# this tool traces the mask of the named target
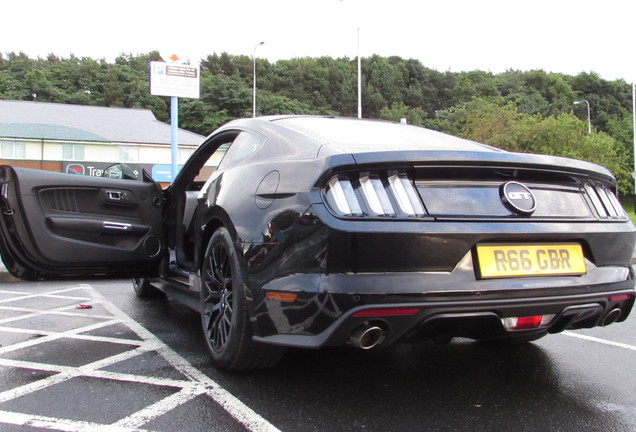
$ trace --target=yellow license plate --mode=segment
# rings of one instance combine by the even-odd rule
[[[533,245],[477,245],[477,255],[480,273],[483,278],[530,276],[539,275],[580,275],[586,273],[585,261],[581,245],[577,244],[537,244]]]

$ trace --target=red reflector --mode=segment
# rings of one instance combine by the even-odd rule
[[[540,316],[519,317],[516,324],[514,328],[516,330],[532,329],[536,328],[540,326],[542,322],[543,316],[539,315]]]
[[[631,299],[631,295],[627,294],[620,294],[622,295],[618,295],[610,296],[610,301],[623,301]]]
[[[382,309],[369,309],[360,311],[353,314],[353,317],[372,317],[395,316],[411,316],[416,314],[420,312],[420,308],[384,308]]]

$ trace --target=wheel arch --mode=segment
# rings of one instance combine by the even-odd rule
[[[199,292],[201,304],[200,308],[206,344],[216,366],[226,370],[244,370],[269,368],[276,364],[284,352],[284,348],[275,345],[263,344],[255,341],[253,337],[258,329],[253,319],[254,311],[249,287],[244,278],[245,273],[241,261],[241,251],[236,246],[237,234],[231,221],[220,212],[216,217],[210,217],[202,228],[200,241],[202,253],[198,275],[200,287]],[[218,313],[226,314],[228,310],[231,315],[231,330],[217,330],[226,325],[221,322]],[[215,304],[214,296],[208,294],[215,290],[210,286],[223,287],[223,295],[219,287],[217,299],[219,303]],[[228,292],[232,293],[232,303],[229,309],[225,303],[229,297]],[[220,252],[208,256],[209,251],[218,247]],[[209,276],[220,271],[223,277]],[[226,283],[231,278],[229,292]],[[221,249],[227,249],[226,254],[222,253]],[[231,269],[228,275],[224,269]],[[228,264],[216,265],[221,262]],[[204,277],[210,283],[205,282]],[[217,344],[221,340],[221,345]]]
[[[200,273],[207,246],[215,231],[224,226],[228,231],[232,239],[232,241],[236,243],[238,236],[237,231],[228,213],[221,206],[216,206],[209,209],[206,215],[205,222],[202,227],[200,240],[197,244],[198,248],[196,252],[196,259],[195,268],[198,274]]]

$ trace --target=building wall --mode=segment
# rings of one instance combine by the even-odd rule
[[[136,166],[147,171],[149,175],[163,186],[169,185],[171,178],[171,150],[169,146],[149,145],[140,145],[124,143],[69,142],[49,140],[35,140],[0,138],[0,143],[20,143],[21,148],[20,155],[12,154],[8,157],[2,153],[2,147],[0,147],[0,164],[58,172],[70,172],[83,175],[100,176],[104,169],[109,165],[120,162]],[[204,178],[218,166],[225,151],[218,151],[207,161],[205,169],[201,171]],[[83,158],[65,158],[63,152],[64,144],[68,144],[82,147]],[[196,148],[189,146],[179,148],[179,165],[183,165]]]
[[[101,143],[76,141],[34,140],[7,138],[0,138],[0,143],[24,146],[24,156],[8,155],[3,154],[2,147],[0,147],[0,158],[10,159],[56,161],[62,160],[116,162],[137,162],[155,164],[169,164],[171,160],[171,147],[150,144],[144,145],[125,143]],[[64,157],[63,150],[65,144],[83,147],[83,158]],[[179,163],[184,163],[196,148],[195,146],[179,146],[180,158]],[[133,157],[122,161],[121,154],[129,154]]]
[[[50,161],[30,160],[26,160],[4,159],[0,158],[0,165],[7,165],[17,167],[37,169],[58,172],[62,172],[62,162],[58,161]]]

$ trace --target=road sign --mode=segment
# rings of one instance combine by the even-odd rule
[[[200,94],[200,79],[199,68],[195,67],[154,61],[150,63],[150,93],[153,95],[192,98],[198,99]]]

